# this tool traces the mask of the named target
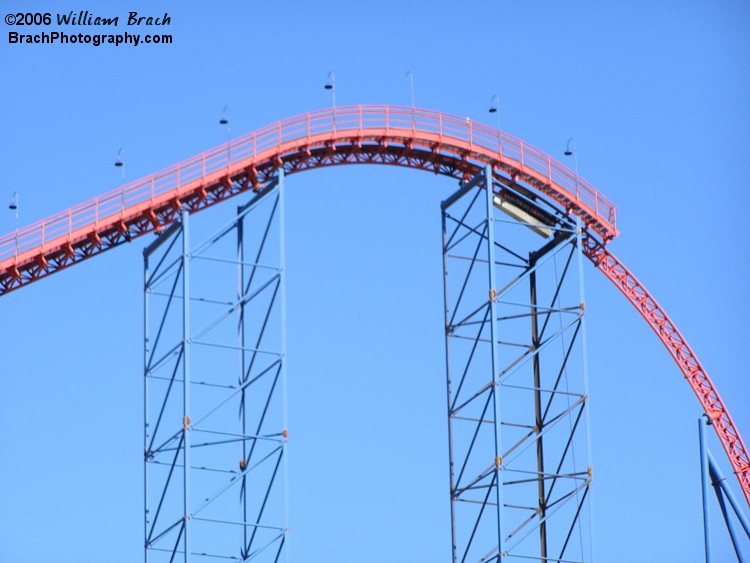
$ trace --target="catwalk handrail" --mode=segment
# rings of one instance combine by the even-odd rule
[[[242,136],[169,167],[15,231],[0,238],[0,271],[16,263],[19,256],[28,252],[41,255],[57,240],[93,223],[97,229],[103,220],[117,221],[119,212],[124,217],[130,207],[149,200],[153,201],[185,184],[222,170],[234,164],[291,141],[303,144],[322,134],[338,134],[367,135],[373,130],[383,130],[387,136],[390,131],[407,130],[434,135],[440,142],[448,144],[453,140],[471,147],[488,149],[501,155],[502,159],[510,161],[522,171],[533,171],[589,213],[612,236],[616,236],[616,208],[607,198],[572,170],[543,152],[515,137],[473,120],[431,110],[392,106],[371,105],[342,107],[315,111],[285,119]]]

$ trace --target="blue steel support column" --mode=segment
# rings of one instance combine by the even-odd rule
[[[739,563],[744,563],[744,559],[742,556],[733,524],[726,508],[725,500],[718,482],[714,479],[715,474],[710,470],[712,483],[729,535]],[[709,470],[713,469],[709,460]]]
[[[286,279],[285,218],[285,173],[282,166],[278,172],[279,224],[279,275],[280,279],[279,286],[280,294],[281,356],[282,399],[282,419],[283,429],[282,434],[287,432],[288,426],[287,377],[287,345],[286,322]],[[284,526],[282,544],[284,548],[284,560],[288,561],[290,557],[288,541],[289,528],[288,473],[288,437],[284,436],[282,447],[283,464],[284,508]]]
[[[238,381],[242,385],[246,367],[246,354],[245,349],[246,345],[245,332],[245,304],[243,298],[245,282],[245,277],[244,226],[244,216],[242,213],[242,206],[238,206],[237,211],[237,257],[238,273],[237,302],[240,303],[238,326],[239,374]],[[247,418],[243,408],[240,414],[240,431],[243,436],[247,434]],[[243,522],[247,521],[248,512],[247,499],[246,497],[242,499],[242,506]],[[242,452],[242,460],[246,459],[247,453],[247,444],[243,439],[241,448]],[[242,534],[243,536],[243,545],[247,545],[247,527],[243,526]],[[244,388],[241,393],[241,404],[244,404],[245,394]]]
[[[453,436],[451,417],[453,398],[451,375],[450,349],[447,337],[446,339],[445,352],[446,374],[447,398],[448,428],[449,463],[450,491],[452,496],[455,486]],[[448,285],[448,259],[447,252],[449,239],[447,234],[446,213],[446,209],[444,206],[442,215],[443,265],[444,307],[445,322],[444,327],[446,334],[449,329],[450,319],[450,305]],[[455,563],[457,559],[456,514],[455,500],[451,498],[450,508],[451,516],[452,561]]]
[[[709,472],[711,476],[714,487],[718,487],[729,502],[749,540],[750,538],[750,522],[741,508],[740,504],[726,482],[726,480],[711,452],[707,450],[707,455],[709,463]]]
[[[714,489],[736,556],[739,563],[744,563],[745,559],[730,515],[727,509],[725,500],[728,501],[743,528],[748,539],[750,539],[750,524],[739,506],[733,494],[727,485],[726,480],[718,465],[710,452],[705,446],[705,436],[703,436],[704,442],[703,448],[708,465],[708,473],[711,485]]]
[[[705,550],[705,563],[711,563],[710,533],[710,525],[708,509],[708,490],[709,466],[707,452],[705,446],[705,421],[702,416],[698,421],[699,425],[699,444],[701,467],[702,501],[703,517],[704,534]]]
[[[184,519],[183,527],[184,533],[184,563],[190,562],[190,443],[190,316],[190,287],[189,283],[190,277],[189,214],[188,210],[183,210],[181,219],[182,227],[182,248],[183,314],[182,318],[183,324],[183,438],[183,497]]]
[[[589,557],[593,562],[595,549],[594,536],[594,524],[593,481],[593,466],[590,419],[590,397],[587,334],[587,328],[585,306],[584,264],[586,260],[583,252],[583,243],[582,239],[583,227],[580,217],[576,217],[576,240],[579,282],[579,291],[581,302],[581,335],[582,369],[585,401],[584,405],[585,413],[587,462],[589,507],[590,552]]]
[[[498,339],[497,324],[497,313],[495,299],[497,289],[495,278],[495,255],[494,246],[495,242],[494,227],[494,200],[492,167],[488,165],[484,171],[484,176],[486,195],[487,249],[489,293],[488,297],[489,301],[492,382],[493,388],[492,394],[495,453],[494,466],[495,478],[495,490],[497,521],[498,561],[502,561],[504,536],[502,515],[503,503],[502,468],[503,461],[502,456],[501,410],[499,386],[499,372],[497,343]]]
[[[144,456],[148,449],[149,438],[148,417],[148,379],[147,368],[150,348],[149,345],[148,298],[149,270],[149,255],[144,252],[144,312],[143,319],[144,341],[144,376],[143,403],[144,429],[143,433],[144,439]],[[143,485],[144,511],[144,547],[148,539],[148,472],[149,464],[145,461],[143,476],[144,481]],[[149,559],[149,550],[144,548],[144,562],[148,563]]]
[[[158,496],[153,500],[149,498],[153,476],[152,462],[155,462],[154,447],[157,436],[165,409],[166,396],[157,394],[155,404],[161,405],[159,417],[151,418],[150,411],[152,407],[150,390],[158,364],[164,363],[169,356],[180,358],[181,354],[167,354],[158,359],[154,355],[163,351],[163,337],[165,320],[171,305],[175,299],[174,291],[180,276],[182,259],[181,254],[173,261],[169,257],[181,233],[181,225],[178,221],[144,250],[144,443],[144,560],[148,563],[153,557],[152,550],[157,542],[161,552],[170,551],[175,556],[182,540],[183,526],[183,518],[176,522],[172,520],[164,528],[156,529],[158,520],[164,521],[164,506],[170,481],[178,460],[175,454],[170,457],[170,477],[165,481],[157,479],[155,490]],[[163,310],[158,305],[154,308],[159,314],[153,341],[150,324],[151,300],[159,293],[154,290],[171,272],[173,281],[166,305]],[[150,261],[154,254],[166,243],[167,249],[161,255],[157,255],[152,268]],[[172,542],[170,549],[160,548],[166,540]],[[173,444],[177,439],[173,433],[172,438],[163,445]],[[172,450],[180,453],[182,443],[179,439],[179,445]],[[178,345],[172,351],[182,348],[182,333]],[[175,383],[176,366],[172,373],[171,382]],[[182,423],[178,420],[174,420],[175,425]],[[171,533],[173,538],[166,539]],[[180,513],[184,509],[180,505]],[[180,360],[176,359],[177,366]]]

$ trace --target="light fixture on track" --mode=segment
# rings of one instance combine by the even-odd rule
[[[335,75],[334,71],[329,71],[327,79],[324,89],[332,91],[332,106],[335,110],[336,106],[336,92],[335,79]]]
[[[496,94],[492,96],[488,112],[491,113],[497,114],[497,127],[500,131],[500,123],[499,100],[499,96]]]

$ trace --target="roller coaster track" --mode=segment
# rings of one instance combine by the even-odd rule
[[[348,164],[382,164],[421,169],[465,181],[489,164],[498,178],[527,190],[533,197],[546,200],[563,214],[579,217],[583,226],[583,251],[596,267],[629,299],[667,348],[710,418],[750,506],[750,459],[742,438],[710,377],[679,330],[646,288],[605,246],[617,234],[615,206],[586,181],[546,154],[512,136],[471,120],[430,110],[389,106],[351,106],[312,112],[282,120],[0,238],[0,296],[148,232],[159,231],[178,219],[184,208],[193,213],[244,192],[262,192],[281,166],[289,174],[320,167]]]

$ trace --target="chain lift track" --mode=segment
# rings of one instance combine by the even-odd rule
[[[191,158],[0,238],[0,296],[146,233],[161,230],[178,220],[184,210],[193,213],[243,192],[262,190],[281,167],[288,174],[319,167],[348,164],[382,164],[420,169],[466,181],[490,164],[495,175],[526,191],[529,197],[545,200],[564,214],[577,217],[583,226],[583,252],[634,305],[671,354],[709,416],[750,506],[750,457],[741,436],[709,376],[681,333],[641,282],[605,247],[617,234],[615,206],[596,189],[564,165],[517,138],[470,119],[425,109],[371,104],[320,110],[288,118],[250,133]]]

